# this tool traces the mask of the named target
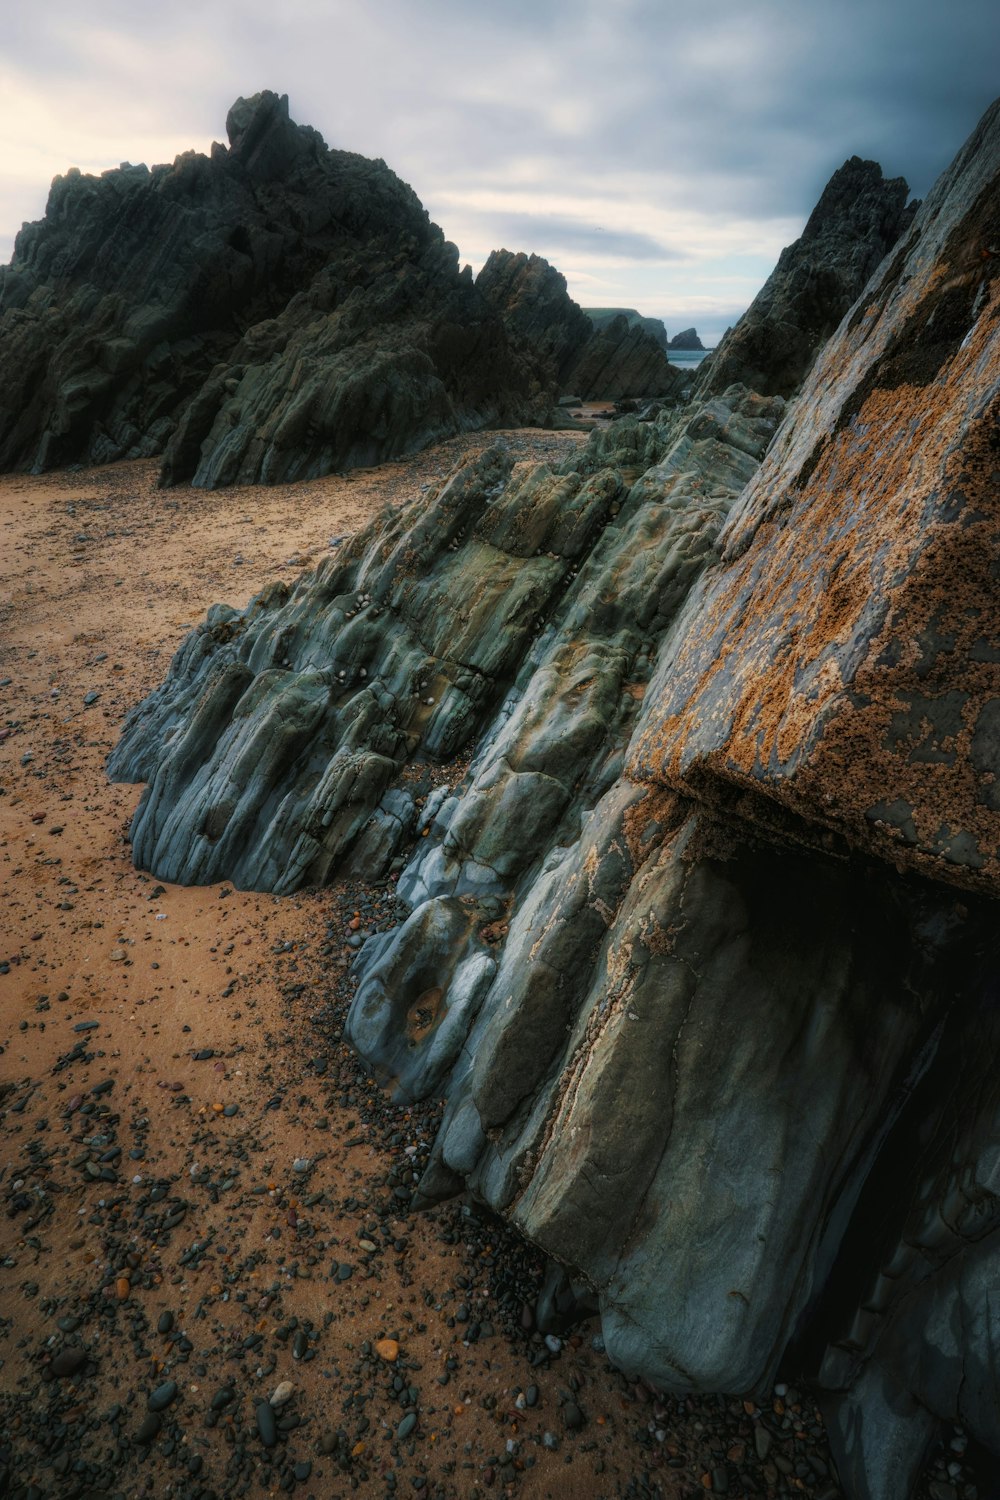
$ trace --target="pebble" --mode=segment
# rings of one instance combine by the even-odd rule
[[[168,1334],[172,1330],[174,1323],[174,1316],[171,1310],[165,1310],[160,1315],[157,1322],[157,1332],[162,1335]]]
[[[172,1403],[176,1396],[178,1391],[177,1383],[173,1380],[168,1380],[156,1388],[149,1397],[148,1402],[149,1410],[154,1413],[163,1411]]]
[[[397,1341],[387,1338],[376,1341],[375,1346],[375,1350],[381,1359],[391,1363],[398,1359],[399,1351],[399,1345]]]
[[[417,1424],[417,1414],[413,1412],[409,1412],[401,1421],[396,1431],[396,1438],[399,1440],[404,1440],[410,1436]]]
[[[564,1405],[562,1412],[563,1421],[569,1431],[579,1431],[585,1424],[585,1417],[577,1403],[569,1402]]]
[[[87,1357],[87,1351],[77,1347],[61,1349],[52,1360],[49,1367],[53,1375],[64,1378],[74,1375],[85,1364]]]
[[[267,1401],[260,1403],[256,1408],[255,1415],[258,1432],[264,1446],[270,1448],[275,1445],[277,1438],[277,1426],[273,1409]]]
[[[163,1416],[158,1411],[149,1411],[135,1434],[136,1443],[146,1445],[152,1442],[161,1430],[163,1423]]]
[[[286,1380],[279,1383],[269,1398],[270,1404],[272,1408],[278,1408],[289,1401],[295,1390],[295,1384]]]

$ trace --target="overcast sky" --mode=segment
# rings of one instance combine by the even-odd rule
[[[752,299],[784,245],[797,237],[827,177],[851,153],[873,158],[922,197],[1000,89],[1000,3],[996,0],[521,0],[94,0],[35,0],[6,7],[0,53],[0,264],[9,260],[20,222],[42,216],[50,179],[71,165],[94,172],[127,160],[154,163],[223,138],[226,111],[235,98],[268,87],[289,95],[292,118],[315,126],[331,145],[382,157],[414,187],[430,213],[477,270],[492,247],[537,251],[566,274],[571,294],[584,305],[626,305],[664,318],[671,333],[694,323],[711,344]]]

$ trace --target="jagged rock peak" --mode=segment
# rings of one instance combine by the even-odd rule
[[[163,482],[190,480],[201,486],[305,477],[410,452],[432,438],[498,421],[535,422],[546,416],[556,383],[548,362],[526,343],[515,353],[502,324],[459,268],[457,251],[431,222],[414,192],[383,163],[327,147],[318,132],[291,120],[286,97],[266,91],[235,103],[227,118],[230,146],[183,154],[170,166],[115,169],[95,178],[74,171],[54,180],[44,220],[21,229],[11,266],[0,270],[0,468],[47,468],[72,461],[99,462],[164,453]]]
[[[831,176],[799,239],[783,250],[776,267],[747,311],[702,366],[697,389],[706,394],[722,391],[735,380],[761,391],[790,397],[802,382],[816,354],[863,289],[865,283],[911,221],[916,205],[907,206],[909,189],[903,178],[885,179],[878,164],[854,156]]]
[[[540,255],[499,249],[491,253],[476,279],[477,288],[502,319],[509,335],[525,341],[551,361],[560,388],[564,387],[581,350],[593,334],[590,321],[568,294],[565,277]]]
[[[290,123],[289,102],[287,95],[279,95],[270,90],[263,90],[248,98],[239,97],[227,112],[226,125],[227,136],[231,149],[241,145],[246,149],[252,149],[257,139],[269,129]]]

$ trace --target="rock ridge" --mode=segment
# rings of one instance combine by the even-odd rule
[[[515,355],[500,323],[458,265],[457,251],[429,219],[412,190],[382,162],[327,148],[318,132],[290,120],[287,97],[266,91],[235,103],[227,119],[230,147],[215,144],[209,157],[188,151],[169,166],[128,165],[91,178],[74,169],[53,183],[44,220],[21,229],[11,265],[0,272],[0,468],[34,468],[164,454],[163,483],[190,481],[202,487],[303,478],[411,452],[434,438],[498,422],[535,422],[547,415],[553,394],[553,371],[526,345]]]
[[[816,354],[836,328],[880,262],[908,229],[916,205],[907,205],[909,190],[903,178],[884,179],[879,164],[852,156],[831,176],[799,239],[783,250],[774,271],[734,329],[729,330],[710,359],[703,363],[697,388],[704,394],[718,392],[737,380],[760,392],[791,397],[802,382]]]

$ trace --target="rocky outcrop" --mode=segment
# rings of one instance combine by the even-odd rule
[[[668,343],[666,327],[661,319],[642,315],[637,310],[629,308],[595,308],[589,307],[582,309],[594,327],[600,331],[617,317],[624,316],[629,327],[640,326],[649,333],[660,347],[665,349]]]
[[[704,351],[705,347],[702,343],[695,328],[691,327],[679,333],[668,340],[667,348],[674,351],[693,352]]]
[[[682,595],[678,582],[706,559],[728,501],[743,487],[776,426],[780,405],[737,390],[684,427],[627,420],[594,435],[579,457],[557,469],[513,465],[501,446],[459,469],[440,489],[357,536],[293,588],[275,583],[240,613],[218,605],[183,644],[163,685],[131,717],[110,765],[115,778],[149,783],[132,829],[135,859],[163,877],[187,883],[229,878],[244,886],[283,891],[322,881],[338,865],[381,871],[414,830],[414,797],[394,785],[400,768],[413,756],[447,759],[474,745],[503,702],[558,638],[557,660],[545,667],[548,705],[567,671],[587,684],[577,710],[545,733],[554,742],[527,780],[496,778],[491,797],[543,803],[557,819],[592,751],[610,755],[602,737],[635,716],[638,688],[633,671],[649,672],[649,640],[663,632]],[[595,586],[609,597],[599,643],[583,648]]]
[[[995,1080],[1000,741],[997,452],[1000,447],[1000,104],[992,108],[840,327],[772,441],[784,403],[735,387],[687,412],[612,425],[561,470],[511,469],[500,450],[464,467],[416,509],[396,514],[294,587],[266,592],[242,615],[217,610],[184,644],[164,685],[131,717],[112,769],[150,781],[133,828],[137,857],[157,874],[292,887],[334,867],[378,872],[396,857],[408,918],[361,949],[348,1036],[397,1096],[448,1100],[420,1193],[426,1203],[466,1189],[511,1221],[591,1290],[610,1357],[663,1389],[762,1392],[780,1370],[818,1385],[849,1500],[905,1500],[942,1422],[964,1421],[985,1450],[1000,1457],[995,1288],[1000,1269],[1000,1087]],[[452,756],[466,746],[472,760],[417,813],[397,770],[409,756]]]
[[[550,366],[560,391],[565,390],[580,353],[592,336],[593,328],[589,318],[569,296],[565,278],[542,257],[500,249],[491,253],[476,279],[476,287],[492,310],[500,317],[513,343],[528,345],[535,357],[539,357]]]
[[[543,361],[512,350],[502,325],[459,267],[457,252],[430,221],[413,192],[381,162],[327,148],[318,133],[289,120],[287,100],[266,92],[235,104],[228,117],[229,149],[216,145],[208,158],[189,151],[167,167],[124,166],[95,178],[73,171],[54,181],[44,221],[22,228],[11,265],[0,274],[0,468],[44,469],[72,461],[97,462],[164,453],[164,483],[190,479],[199,486],[292,479],[376,461],[415,449],[437,436],[504,420],[535,421],[548,412],[553,376]]]
[[[615,400],[627,398],[678,396],[684,384],[683,377],[670,365],[663,347],[639,324],[630,325],[624,316],[618,316],[594,332],[566,377],[568,386],[586,400]]]
[[[580,309],[568,296],[565,279],[541,257],[502,250],[491,253],[475,284],[501,319],[515,347],[528,346],[529,356],[544,362],[553,373],[560,391],[572,392],[585,401],[677,396],[684,382],[670,365],[665,354],[665,331],[659,320],[644,319],[630,310],[596,318]],[[649,323],[659,324],[663,339],[648,330]]]
[[[738,380],[761,392],[791,397],[801,384],[815,356],[861,292],[881,260],[897,242],[912,219],[913,205],[906,207],[909,190],[903,178],[884,179],[879,164],[853,156],[833,174],[798,240],[782,251],[777,266],[745,314],[703,365],[698,388],[705,396],[719,392]]]

